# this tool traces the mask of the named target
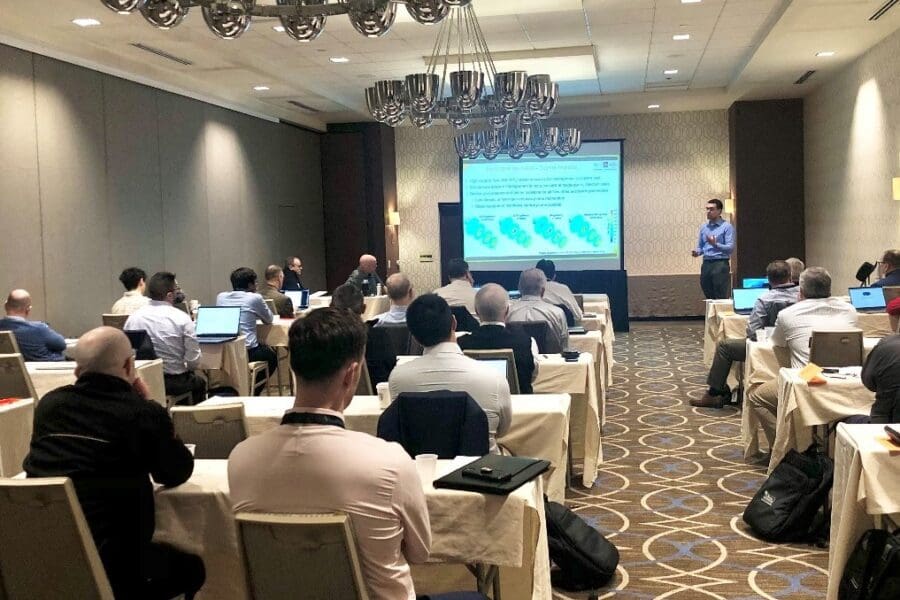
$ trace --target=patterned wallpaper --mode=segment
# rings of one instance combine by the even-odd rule
[[[835,288],[844,288],[855,283],[854,274],[863,261],[875,261],[887,248],[900,246],[900,202],[892,200],[891,179],[900,176],[900,69],[896,61],[900,53],[900,31],[880,43],[805,100],[805,174],[806,200],[805,219],[807,264],[823,266],[831,271]]]
[[[624,209],[625,265],[630,275],[699,273],[699,263],[689,255],[698,229],[705,216],[703,206],[709,197],[727,197],[729,186],[729,160],[727,114],[724,110],[586,117],[567,119],[561,123],[581,128],[584,139],[624,138]],[[459,201],[458,163],[452,144],[452,132],[448,127],[434,126],[423,131],[404,126],[397,130],[396,145],[399,209],[401,214],[400,241],[400,264],[420,292],[439,286],[440,268],[438,203]],[[434,254],[435,263],[419,263],[419,254]]]

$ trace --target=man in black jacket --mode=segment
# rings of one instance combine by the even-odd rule
[[[36,407],[30,452],[23,463],[29,477],[67,477],[71,478],[116,598],[123,600],[163,600],[182,594],[190,600],[203,583],[206,576],[201,558],[152,541],[155,524],[153,490],[149,475],[161,485],[174,486],[186,482],[193,470],[193,456],[175,435],[173,425],[163,407],[147,398],[147,386],[136,375],[132,350],[127,337],[117,329],[102,326],[81,336],[74,352],[77,362],[75,384],[59,388],[47,394]]]
[[[532,347],[532,339],[519,329],[510,329],[505,325],[509,310],[509,297],[507,291],[500,285],[491,283],[481,287],[475,297],[475,308],[482,325],[469,335],[458,337],[457,342],[462,350],[507,349],[513,350],[519,384],[520,394],[533,394],[532,382],[536,373],[536,363],[534,357],[536,349]]]

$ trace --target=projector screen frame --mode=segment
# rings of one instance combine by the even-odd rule
[[[624,175],[625,169],[625,138],[603,138],[599,139],[582,139],[582,145],[590,143],[618,143],[620,167],[619,172],[619,188],[620,192],[619,203],[619,221],[618,225],[619,237],[619,264],[618,269],[581,269],[585,271],[597,270],[602,271],[624,271],[625,246],[624,223],[625,201]],[[458,157],[458,179],[460,214],[464,216],[464,200],[463,165],[465,160],[473,160]],[[465,219],[461,217],[460,222],[459,233],[462,244],[462,258],[465,259]],[[572,269],[563,269],[558,267],[558,271],[564,271]],[[473,267],[473,271],[484,270]],[[561,261],[557,257],[554,262]]]

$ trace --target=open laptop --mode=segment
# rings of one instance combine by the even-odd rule
[[[307,288],[302,290],[291,290],[283,292],[291,299],[295,311],[306,310],[309,306],[310,291]]]
[[[768,290],[765,288],[735,288],[733,291],[733,309],[736,314],[750,314],[757,299]]]
[[[878,287],[850,287],[848,291],[851,303],[857,311],[870,312],[884,312],[886,305],[883,289]]]
[[[744,278],[742,281],[742,288],[768,288],[768,280],[765,276],[761,278]]]
[[[144,330],[125,330],[123,331],[128,338],[135,353],[136,360],[154,360],[158,358],[148,333]]]
[[[195,331],[199,343],[203,344],[222,343],[236,339],[239,334],[241,308],[237,307],[220,307],[202,306],[198,308]]]

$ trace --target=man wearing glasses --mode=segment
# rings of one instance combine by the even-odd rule
[[[706,213],[708,221],[700,228],[698,244],[692,251],[692,256],[704,258],[701,269],[700,284],[706,299],[725,299],[730,297],[730,256],[734,249],[735,239],[734,227],[721,217],[723,205],[719,199],[712,199],[706,203]]]
[[[301,258],[294,256],[285,259],[284,266],[284,279],[281,291],[289,290],[298,291],[305,289],[301,280],[301,277],[303,268]]]

